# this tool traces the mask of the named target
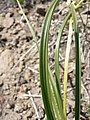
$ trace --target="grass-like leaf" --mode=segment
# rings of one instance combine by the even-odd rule
[[[68,65],[69,56],[71,39],[71,34],[70,34],[72,30],[69,31],[68,41],[69,43],[66,51],[69,51],[67,52],[66,53],[65,67],[64,78],[64,107],[63,105],[60,86],[59,60],[59,49],[60,43],[62,36],[63,31],[67,23],[67,22],[71,16],[72,15],[73,20],[75,37],[76,53],[76,82],[75,103],[75,120],[79,120],[80,118],[80,102],[81,84],[81,68],[80,51],[79,35],[77,21],[76,16],[75,9],[77,9],[83,5],[83,1],[85,0],[80,0],[80,2],[74,7],[72,3],[71,6],[71,10],[68,14],[63,22],[63,23],[60,27],[58,36],[56,44],[55,55],[55,68],[56,82],[54,79],[51,71],[50,68],[48,61],[48,40],[49,32],[52,16],[56,7],[58,4],[60,0],[53,0],[46,14],[43,25],[41,40],[40,47],[40,52],[39,49],[39,48],[35,33],[30,23],[24,13],[22,9],[20,4],[20,0],[16,0],[22,12],[24,17],[26,20],[31,33],[33,37],[37,47],[40,54],[40,80],[41,84],[42,96],[44,104],[45,110],[48,120],[66,120],[66,101],[67,83]],[[72,22],[70,22],[71,27],[72,26]],[[22,3],[23,0],[21,0]]]
[[[60,27],[58,36],[56,44],[55,55],[55,70],[56,80],[56,84],[59,95],[60,99],[60,102],[58,98],[57,100],[57,103],[61,103],[62,106],[61,106],[58,104],[59,111],[61,111],[62,108],[63,110],[63,105],[61,93],[60,84],[60,79],[59,66],[59,49],[60,43],[62,36],[62,34],[66,24],[67,24],[67,22],[69,19],[71,15],[71,12],[69,12],[64,21],[63,22],[63,23]],[[64,114],[64,120],[65,120],[65,113],[62,114]],[[64,110],[62,111],[64,112]]]
[[[60,27],[58,36],[56,44],[55,55],[55,69],[56,81],[57,87],[61,97],[60,86],[60,79],[59,66],[59,51],[60,43],[62,36],[63,31],[66,24],[71,15],[71,12],[68,13],[70,14],[68,14],[63,22],[63,23]]]
[[[49,83],[52,81],[49,81],[48,61],[48,37],[50,25],[52,16],[55,8],[59,2],[59,0],[53,0],[46,14],[43,27],[41,40],[40,49],[40,79],[41,83],[42,95],[45,108],[46,114],[47,114],[47,118],[50,120],[55,120],[55,117],[57,120],[57,118],[56,114],[53,114],[54,111],[55,113],[55,109],[53,107],[53,100],[52,102],[53,96],[53,92],[51,92],[52,90],[52,86],[51,88],[52,83]],[[64,117],[63,114],[63,110],[61,113],[60,111],[61,119],[65,118]],[[58,120],[60,119],[59,117]]]
[[[80,118],[80,105],[81,91],[81,64],[80,51],[80,47],[79,34],[77,21],[75,9],[73,5],[71,4],[72,17],[73,19],[74,29],[75,41],[76,55],[76,78],[75,85],[76,89],[75,94],[75,120],[79,120]]]
[[[48,43],[48,33],[50,25],[52,15],[55,8],[59,1],[60,0],[55,1],[57,0],[53,0],[51,5],[46,15],[43,28],[42,36],[41,40],[40,53],[40,74],[41,86],[43,98],[45,109],[46,107],[46,113],[49,120],[51,119],[54,120],[53,118],[55,117],[52,117],[53,115],[52,111],[51,112],[49,108],[49,112],[47,107],[48,105],[50,109],[51,107],[51,110],[56,111],[55,110],[55,109],[53,110],[53,107],[51,103],[50,105],[51,99],[52,101],[53,94],[51,97],[51,93],[48,91],[51,91],[52,89],[50,86],[48,71],[48,55],[47,51],[48,53],[48,47],[47,49]],[[62,102],[61,102],[62,100],[58,93],[59,93],[57,89],[57,86],[52,86],[53,87],[53,91],[54,90],[53,92],[57,94],[54,95],[59,97],[56,97],[56,101],[58,100],[60,101],[56,103],[57,107],[60,106],[59,109],[59,113],[61,117],[62,120],[64,119],[63,111]],[[45,92],[47,96],[47,99],[45,99]],[[51,82],[51,86],[53,84]],[[50,118],[51,116],[52,118]],[[60,119],[59,117],[58,119]],[[50,99],[50,102],[49,101]],[[56,117],[57,119],[57,116]]]
[[[69,26],[69,30],[68,37],[66,50],[65,61],[65,65],[64,69],[65,67],[64,72],[64,100],[62,101],[64,101],[63,105],[64,109],[65,120],[66,118],[66,105],[67,91],[67,85],[68,75],[68,71],[69,57],[70,51],[72,38],[72,16],[70,19]]]
[[[24,2],[24,0],[18,0],[20,4],[23,4]],[[10,0],[13,2],[17,2],[17,0]]]

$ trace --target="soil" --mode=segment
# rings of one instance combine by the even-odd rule
[[[32,36],[32,35],[29,30],[25,20],[22,14],[20,9],[15,5],[11,3],[5,2],[0,1],[0,120],[38,120],[40,117],[40,120],[47,120],[46,117],[42,99],[41,93],[39,73],[39,56],[37,48]],[[80,10],[81,16],[83,19],[83,23],[78,14],[78,19],[80,34],[81,51],[82,71],[82,88],[81,92],[82,96],[81,101],[81,120],[90,120],[90,115],[89,117],[86,113],[87,111],[90,107],[90,13],[89,9],[86,6],[81,9]],[[65,7],[67,2],[63,1],[59,5],[55,11],[55,12],[52,19],[50,31],[49,44],[49,56],[50,66],[52,70],[53,74],[54,72],[54,61],[55,41],[56,41],[59,28],[67,14],[69,8]],[[37,38],[39,44],[41,42],[40,41],[42,26],[45,14],[50,4],[48,1],[43,4],[41,3],[37,0],[36,4],[32,6],[29,7],[29,9],[23,7],[24,12],[27,16],[35,31]],[[73,37],[72,46],[71,48],[69,68],[68,77],[68,82],[67,105],[67,120],[74,120],[74,102],[75,96],[74,98],[75,82],[75,50],[74,35]],[[65,50],[67,41],[68,29],[68,24],[64,31],[63,37],[60,46],[61,46],[60,51],[60,73],[62,93],[63,95],[63,74],[64,70]],[[87,14],[88,12],[88,16],[87,18]]]

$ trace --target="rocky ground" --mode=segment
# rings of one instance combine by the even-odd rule
[[[25,20],[22,16],[22,14],[19,8],[18,7],[11,4],[7,5],[4,3],[0,2],[2,3],[0,6],[0,61],[0,120],[38,120],[38,115],[40,119],[41,120],[46,120],[45,115],[41,94],[40,84],[39,71],[39,56],[37,48],[32,36],[29,30]],[[82,59],[82,88],[81,109],[81,120],[88,120],[90,119],[87,115],[86,112],[87,110],[90,106],[90,72],[90,14],[88,14],[88,23],[87,20],[87,7],[81,9],[81,15],[83,19],[84,17],[84,23],[86,27],[84,27],[80,18],[79,17],[80,39],[81,45],[83,49],[82,50],[81,61]],[[58,7],[55,12],[52,21],[50,30],[49,47],[49,56],[51,68],[54,74],[53,68],[54,66],[54,56],[55,42],[56,40],[59,27],[63,21],[67,13],[68,9],[69,8],[65,8],[66,4],[66,2],[62,2]],[[44,17],[47,9],[50,3],[51,2],[47,2],[44,4],[37,2],[37,4],[32,7],[28,10],[25,8],[23,9],[25,13],[30,21],[36,33],[38,42],[40,41],[41,32],[41,28]],[[74,41],[73,41],[71,50],[69,68],[69,74],[68,72],[69,77],[68,88],[67,111],[68,120],[73,120],[74,118],[74,113],[73,115],[74,107],[74,95],[75,67],[74,69],[75,61],[75,48]],[[63,37],[61,43],[60,56],[61,76],[61,86],[63,90],[63,78],[64,60],[66,44],[68,31],[68,24],[64,31]],[[63,95],[63,91],[62,89],[62,93]]]

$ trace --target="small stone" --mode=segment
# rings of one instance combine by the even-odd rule
[[[20,25],[18,23],[15,27],[15,29],[13,29],[12,34],[14,34],[15,35],[19,33],[22,29]],[[19,39],[19,34],[18,37]],[[14,36],[16,37],[18,36]]]
[[[28,119],[32,117],[34,113],[34,109],[32,107],[27,113],[27,114],[24,116]]]
[[[23,84],[20,89],[20,91],[26,93],[28,89],[26,85],[24,84]]]
[[[4,91],[3,92],[4,95],[9,95],[10,94],[10,90],[6,90]]]
[[[36,78],[34,82],[36,85],[38,81]]]
[[[21,85],[27,83],[27,79],[26,81],[21,75],[19,78],[19,82]]]
[[[11,109],[15,107],[14,103],[11,101],[8,102],[10,103],[7,103],[6,107],[7,109]]]
[[[0,81],[0,87],[4,86],[3,85],[3,81],[1,79]]]
[[[18,34],[19,30],[15,29],[12,31],[13,36],[14,35]]]
[[[16,104],[15,105],[14,111],[18,113],[22,113],[23,111],[23,110],[22,106],[18,103]]]
[[[9,90],[9,84],[4,84],[3,86],[3,90]]]
[[[73,63],[69,63],[69,65],[68,72],[71,73],[75,70],[74,69],[75,64]]]
[[[41,120],[45,117],[45,110],[41,107],[39,107],[39,113],[38,111],[40,119]]]
[[[69,114],[68,115],[68,119],[66,120],[73,120],[73,114],[71,113]]]
[[[7,109],[10,109],[11,107],[12,106],[8,103],[6,106]]]
[[[44,6],[38,6],[36,11],[39,15],[44,16],[45,16],[46,12],[46,8],[45,10]]]
[[[2,115],[2,109],[0,107],[0,118]]]
[[[27,112],[28,111],[23,111],[24,116]]]
[[[26,23],[26,18],[25,20],[24,16],[21,16],[21,21],[24,23]]]
[[[1,76],[4,74],[0,73],[0,77]]]
[[[38,81],[37,84],[38,87],[40,87],[40,81]]]
[[[10,12],[8,12],[5,17],[9,18],[7,17],[13,17],[14,13]]]
[[[31,108],[31,104],[32,103],[28,102],[28,108]]]
[[[25,70],[24,77],[25,80],[30,80],[30,78],[31,74],[29,70]]]
[[[71,111],[71,109],[69,105],[67,103],[67,113],[68,115]]]
[[[8,17],[9,18],[5,18],[2,23],[2,24],[5,28],[9,28],[13,25],[14,21],[14,18]]]
[[[3,95],[0,95],[0,108],[3,103],[4,103],[5,99]]]
[[[13,66],[13,60],[14,56],[11,50],[5,49],[0,55],[0,73],[3,73],[9,71],[10,69],[11,63]]]
[[[29,11],[30,7],[32,7],[31,2],[34,2],[36,0],[24,0],[24,8],[27,8]]]
[[[0,17],[5,17],[6,13],[5,15],[5,12],[1,12],[3,13],[0,13]]]
[[[15,88],[16,92],[19,92],[20,90],[20,86],[18,85],[17,84]]]
[[[3,31],[4,27],[0,25],[0,32]]]

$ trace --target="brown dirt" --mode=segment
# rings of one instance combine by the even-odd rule
[[[24,19],[20,10],[15,6],[7,8],[5,10],[0,13],[0,120],[38,120],[37,115],[35,109],[35,105],[39,116],[41,120],[46,120],[45,115],[41,94],[40,84],[39,71],[39,55],[35,43],[26,23]],[[90,119],[86,116],[86,112],[90,105],[90,96],[89,98],[90,92],[90,47],[90,13],[88,16],[88,21],[87,26],[83,32],[83,25],[79,17],[79,21],[80,36],[81,48],[83,47],[81,58],[82,62],[82,89],[81,108],[82,106],[81,113],[81,120],[88,120]],[[68,10],[69,9],[64,6],[66,6],[66,2],[62,2],[57,8],[54,14],[52,21],[50,30],[49,47],[49,56],[50,64],[53,74],[54,72],[54,58],[55,42],[56,40],[59,27],[63,21],[66,15]],[[69,68],[68,79],[68,91],[67,108],[67,112],[68,120],[73,120],[74,118],[73,114],[74,110],[74,98],[75,70],[74,65],[75,67],[75,50],[74,37],[73,39],[72,46],[71,50]],[[47,2],[44,4],[37,2],[37,4],[28,10],[24,8],[25,9],[23,9],[31,23],[36,33],[38,41],[38,43],[41,35],[41,28],[46,11],[50,3],[51,2]],[[65,51],[67,39],[68,29],[68,24],[64,31],[63,37],[61,43],[60,56],[61,86],[63,90],[63,77],[64,61]],[[87,18],[87,8],[82,8],[81,11],[82,18],[84,18],[84,24],[86,24]],[[85,9],[86,12],[82,12],[82,9]],[[62,11],[60,11],[64,8],[66,9]],[[63,95],[63,91],[62,89],[62,93]]]

